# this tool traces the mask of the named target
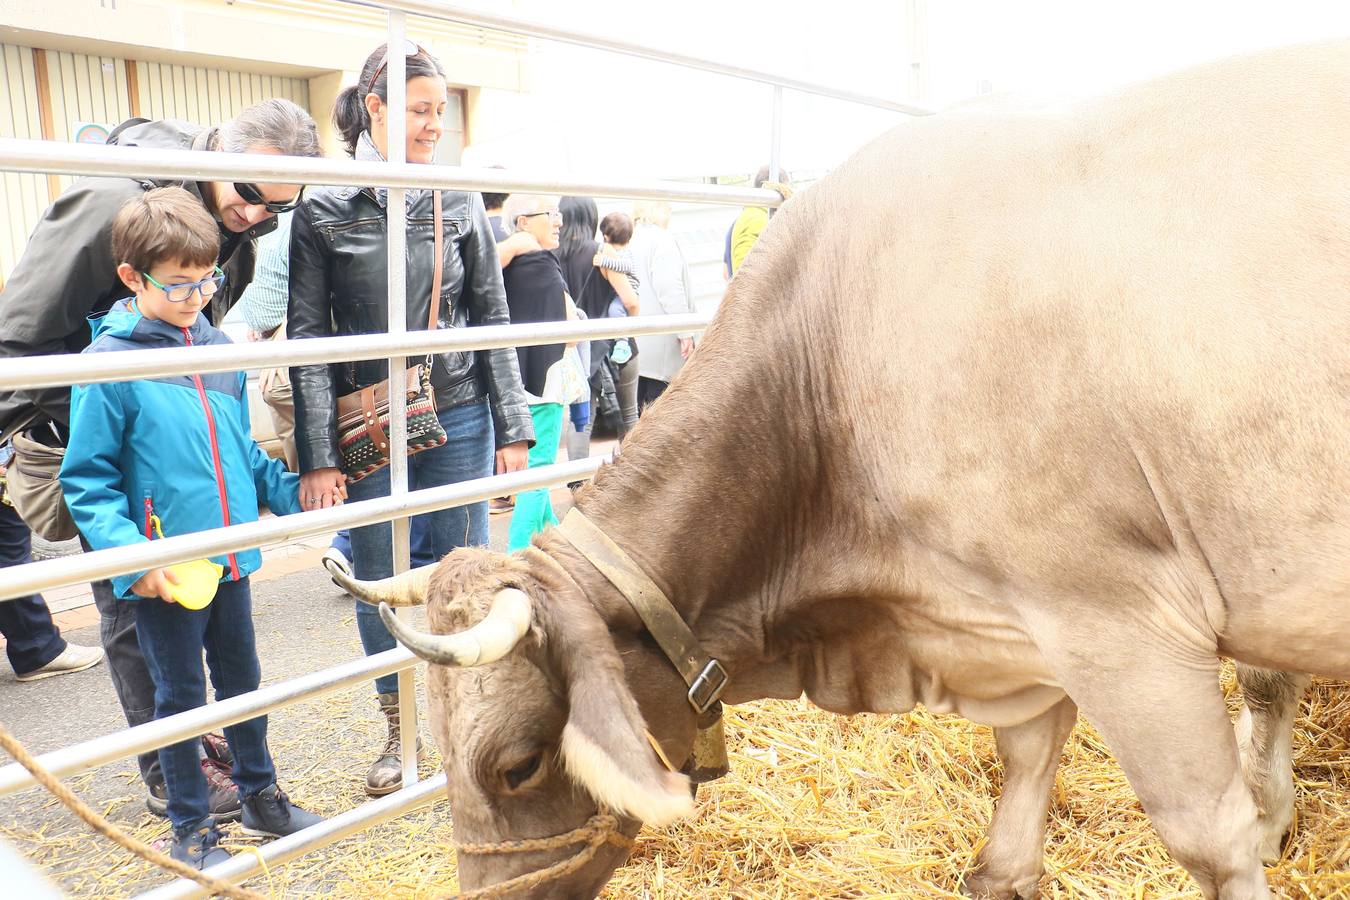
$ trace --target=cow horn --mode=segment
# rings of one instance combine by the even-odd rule
[[[346,590],[359,600],[370,605],[385,603],[396,607],[420,605],[426,602],[429,581],[436,564],[429,564],[379,581],[365,581],[354,578],[348,571],[336,566],[328,566],[333,582]]]
[[[506,587],[495,594],[490,608],[483,620],[465,631],[448,635],[437,635],[418,632],[400,620],[387,603],[380,603],[380,616],[392,634],[419,657],[436,664],[459,667],[469,667],[493,662],[507,655],[528,631],[532,615],[532,602],[522,590]]]

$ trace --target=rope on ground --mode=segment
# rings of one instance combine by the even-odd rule
[[[159,851],[122,831],[82,801],[65,785],[41,765],[4,727],[0,724],[0,745],[44,787],[64,803],[68,808],[93,829],[132,853],[176,875],[193,880],[213,893],[240,900],[267,900],[262,895],[229,882],[212,877]]]

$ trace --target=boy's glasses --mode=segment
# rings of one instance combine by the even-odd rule
[[[249,205],[263,205],[268,212],[275,214],[293,211],[301,201],[303,193],[303,186],[291,200],[278,202],[268,201],[255,184],[235,182],[233,186],[237,194]]]
[[[162,284],[147,272],[141,273],[146,280],[155,287],[163,291],[170,302],[179,303],[188,301],[192,296],[194,292],[198,292],[204,301],[209,301],[223,284],[225,280],[225,274],[217,265],[212,276],[197,282],[172,284],[168,285]]]

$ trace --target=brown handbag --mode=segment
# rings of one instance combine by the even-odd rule
[[[337,398],[338,438],[341,467],[349,482],[359,481],[389,464],[389,379],[377,383]],[[403,387],[407,398],[407,451],[409,455],[446,444],[447,436],[438,419],[430,378],[432,357],[428,356],[424,362],[406,369]],[[435,330],[438,324],[443,265],[443,224],[441,194],[436,190],[433,194],[434,222],[434,267],[427,330]]]

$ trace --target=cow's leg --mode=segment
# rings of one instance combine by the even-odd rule
[[[1234,732],[1219,686],[1219,661],[1213,649],[1198,647],[1172,632],[1164,640],[1155,629],[1095,622],[1092,631],[1061,630],[1046,657],[1055,661],[1065,689],[1109,743],[1165,845],[1200,885],[1205,897],[1226,900],[1264,900],[1271,897],[1259,856],[1256,805],[1242,777]]]
[[[987,843],[978,855],[975,867],[964,883],[969,896],[994,900],[1035,900],[1039,895],[1039,881],[1043,871],[1044,843],[1050,794],[1063,747],[1076,721],[1077,706],[1066,698],[1035,718],[1018,726],[994,729],[998,750],[1005,772],[1003,786],[989,830]]]
[[[1258,807],[1261,837],[1260,852],[1264,863],[1276,863],[1280,858],[1285,836],[1293,825],[1294,791],[1292,760],[1292,731],[1300,700],[1308,684],[1308,676],[1246,666],[1239,663],[1236,668],[1245,703],[1237,722],[1236,731],[1244,778]]]

